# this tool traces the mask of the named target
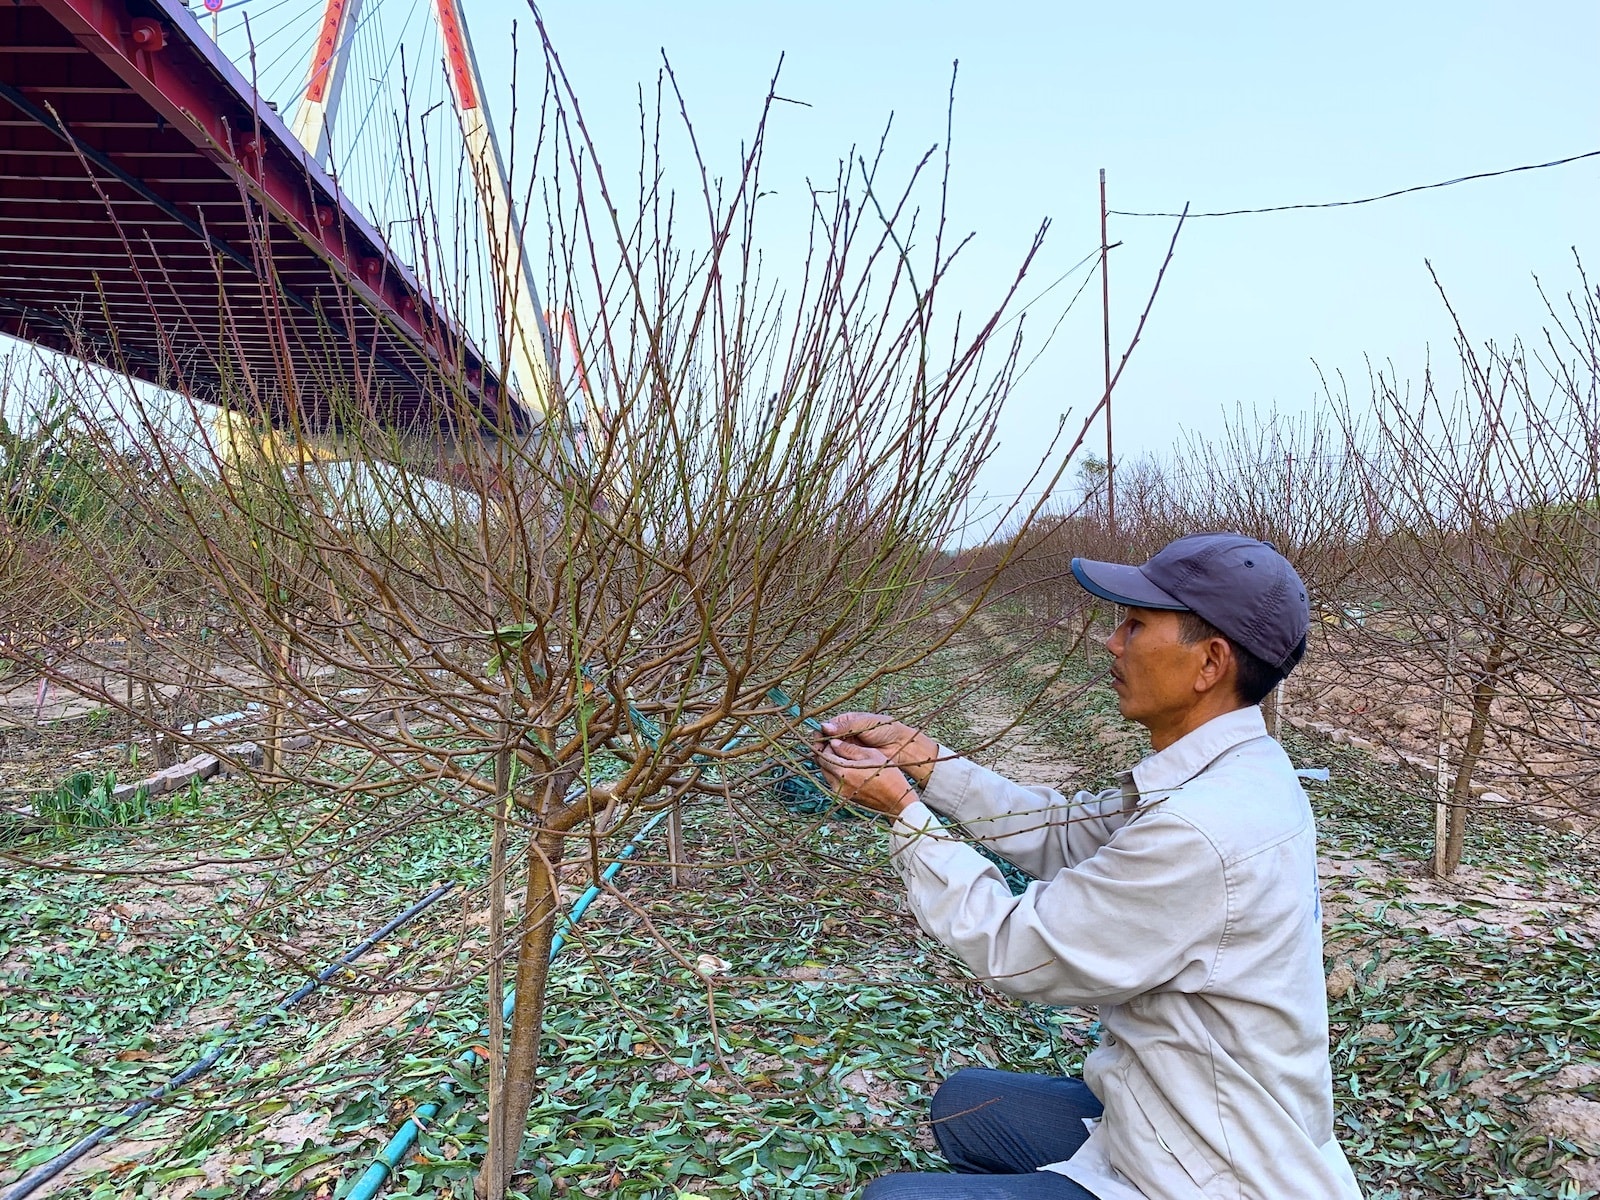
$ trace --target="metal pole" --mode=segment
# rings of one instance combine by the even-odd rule
[[[1099,174],[1102,294],[1104,347],[1104,376],[1105,386],[1103,402],[1105,409],[1107,516],[1108,530],[1112,538],[1116,538],[1112,407],[1111,403],[1112,381],[1108,271],[1109,246],[1107,233],[1108,217],[1106,194],[1106,171],[1101,167]]]

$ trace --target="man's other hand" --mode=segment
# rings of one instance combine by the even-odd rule
[[[822,729],[830,738],[881,751],[888,761],[906,773],[920,787],[926,787],[939,752],[938,744],[925,734],[889,716],[866,712],[845,712],[822,723]]]
[[[906,775],[894,765],[882,750],[835,738],[823,743],[816,750],[816,759],[829,783],[846,800],[894,818],[918,797]]]

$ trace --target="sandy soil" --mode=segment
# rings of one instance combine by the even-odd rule
[[[1439,653],[1419,649],[1407,658],[1394,646],[1375,647],[1347,630],[1319,626],[1309,653],[1285,687],[1285,712],[1346,732],[1392,760],[1405,760],[1438,771],[1442,731],[1447,775],[1452,780],[1469,725],[1466,678],[1453,679],[1446,697]],[[1493,793],[1484,806],[1512,805],[1552,824],[1569,821],[1563,828],[1592,828],[1586,818],[1600,818],[1600,767],[1592,751],[1595,731],[1578,706],[1548,691],[1549,686],[1528,675],[1513,675],[1492,703],[1485,747],[1473,770],[1474,794]]]

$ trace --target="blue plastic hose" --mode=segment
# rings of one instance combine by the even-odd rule
[[[228,1051],[297,1004],[376,945],[461,884],[452,882],[440,885],[357,944],[238,1033],[215,1044],[204,1055],[117,1115],[113,1122],[102,1125],[48,1161],[37,1166],[9,1186],[0,1200],[22,1200],[94,1149],[111,1134],[121,1131],[164,1099],[215,1066]],[[436,1116],[454,1092],[449,1081],[442,1082],[440,1099],[422,1104],[391,1138],[345,1199],[370,1200],[415,1144],[424,1126]],[[586,890],[562,919],[552,942],[550,956],[553,961],[565,945],[564,931],[572,929],[602,891],[601,884],[613,881],[642,839],[668,814],[665,810],[651,818],[619,852],[616,860],[601,873],[600,881]],[[188,732],[225,725],[248,716],[247,710],[211,718],[184,728]],[[629,716],[652,742],[660,737],[655,723],[629,703]],[[455,1060],[456,1065],[469,1066],[482,1055],[470,1048]],[[794,704],[787,695],[774,688],[772,699],[786,707]],[[504,1002],[504,1017],[511,1019],[515,997],[512,990]],[[729,751],[743,739],[743,727],[720,749]]]
[[[418,1141],[423,1130],[440,1112],[453,1095],[453,1086],[448,1079],[440,1083],[440,1098],[421,1104],[391,1137],[342,1200],[372,1200]],[[602,891],[600,884],[612,881],[641,841],[671,810],[664,810],[650,819],[622,849],[614,862],[603,871],[599,882],[586,890],[563,918],[551,946],[550,957],[553,962],[565,944],[564,930],[571,930]],[[774,688],[768,692],[769,699],[797,718],[801,715],[798,705],[782,689]],[[656,724],[629,704],[630,718],[643,728],[646,737],[653,741],[660,737]],[[474,1047],[465,1051],[453,1061],[456,1066],[469,1067],[484,1056]],[[724,752],[735,748],[744,738],[747,727],[742,726],[719,748]],[[503,1015],[509,1021],[514,1011],[515,993],[511,990],[504,1001]],[[820,722],[808,717],[805,723],[814,730],[820,731]]]
[[[109,1135],[123,1129],[163,1099],[213,1067],[226,1052],[303,1000],[329,979],[346,968],[382,940],[460,885],[456,881],[438,886],[326,967],[313,978],[283,997],[272,1009],[258,1017],[242,1031],[219,1042],[200,1058],[138,1101],[121,1111],[115,1123],[104,1124],[50,1160],[36,1167],[11,1185],[0,1200],[21,1200],[85,1155]]]
[[[440,1112],[453,1096],[453,1083],[447,1078],[439,1085],[439,1098],[421,1104],[390,1138],[342,1200],[372,1200],[418,1141],[423,1130]],[[664,810],[650,819],[621,850],[614,861],[603,871],[598,882],[587,889],[562,918],[552,942],[550,956],[552,962],[566,944],[564,933],[577,924],[592,903],[601,893],[603,884],[613,880],[644,837],[666,816],[669,810]],[[456,1066],[469,1067],[485,1056],[475,1047],[470,1047],[453,1061]],[[503,1017],[509,1021],[514,1013],[515,989],[508,989],[503,1008]]]

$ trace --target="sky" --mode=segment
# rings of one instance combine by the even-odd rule
[[[892,117],[887,175],[900,178],[931,147],[943,148],[948,95],[957,62],[949,217],[952,233],[975,235],[942,300],[976,315],[992,310],[1042,220],[1052,227],[1021,295],[1030,299],[1099,245],[1098,170],[1105,168],[1112,210],[1196,212],[1347,199],[1600,149],[1600,5],[1588,0],[1513,5],[1466,0],[1324,6],[1258,5],[885,2],[742,3],[689,0],[674,5],[551,0],[540,7],[604,160],[631,168],[637,156],[639,87],[651,93],[664,56],[671,61],[712,172],[733,174],[781,58],[780,95],[805,102],[773,110],[764,172],[772,270],[781,279],[798,274],[809,180],[831,180],[841,159],[875,147]],[[1347,378],[1356,401],[1366,396],[1369,364],[1415,381],[1429,357],[1449,359],[1452,327],[1427,272],[1430,262],[1475,340],[1537,339],[1545,315],[1535,279],[1558,295],[1577,286],[1573,249],[1599,260],[1600,158],[1358,206],[1188,221],[1141,343],[1114,393],[1117,459],[1168,452],[1184,432],[1216,437],[1230,411],[1304,413],[1324,405],[1322,376]],[[972,511],[987,512],[1028,486],[1043,441],[1064,413],[1079,425],[1103,390],[1099,281],[1093,282],[1013,393]],[[462,0],[502,140],[509,143],[515,24],[521,96],[537,95],[533,29],[524,0]],[[1172,219],[1111,216],[1111,341],[1120,358],[1173,233]],[[220,19],[226,49],[251,15],[261,65],[298,78],[321,0],[229,0]],[[372,32],[424,29],[428,0],[366,0]],[[1081,273],[1028,308],[1032,353],[1082,279]],[[351,74],[396,74],[394,54],[365,49]],[[680,138],[674,176],[680,188],[696,186]],[[428,50],[412,48],[408,71],[426,75]],[[1103,427],[1089,441],[1103,454]]]
[[[1345,199],[1600,149],[1600,6],[1591,1],[1510,6],[1477,2],[1337,5],[814,3],[616,4],[554,0],[541,9],[602,150],[613,140],[625,155],[636,139],[636,85],[652,84],[664,52],[674,65],[707,158],[733,166],[781,54],[780,94],[808,103],[776,110],[766,172],[769,187],[802,196],[805,178],[827,178],[852,147],[873,147],[893,114],[892,144],[905,162],[942,141],[952,67],[958,60],[953,141],[951,228],[977,235],[955,299],[976,310],[993,303],[1042,218],[1052,221],[1046,250],[1031,276],[1042,287],[1098,245],[1098,169],[1105,168],[1113,211],[1204,211]],[[1215,436],[1229,410],[1304,412],[1319,404],[1321,372],[1349,377],[1355,398],[1367,395],[1368,362],[1416,379],[1429,354],[1449,356],[1452,327],[1427,272],[1430,261],[1474,339],[1536,339],[1545,314],[1534,279],[1559,295],[1579,285],[1572,252],[1599,254],[1600,158],[1356,207],[1188,221],[1148,327],[1113,397],[1117,457],[1169,450],[1180,429]],[[1095,283],[1069,315],[1056,343],[1015,392],[984,487],[997,496],[1023,488],[1041,438],[1063,411],[1085,415],[1102,392],[1101,312]],[[1110,219],[1112,344],[1119,356],[1146,301],[1175,221],[1114,216]],[[525,11],[510,0],[464,0],[486,77],[510,78],[508,26]],[[1036,307],[1046,327],[1065,301],[1055,293]]]

